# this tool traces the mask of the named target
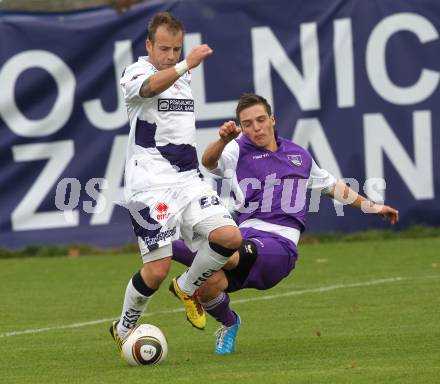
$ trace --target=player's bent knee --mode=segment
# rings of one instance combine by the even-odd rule
[[[162,269],[156,269],[158,270],[153,270],[151,273],[152,277],[157,281],[159,281],[161,282],[165,280],[168,274],[168,270]]]
[[[156,261],[145,263],[142,269],[141,274],[145,281],[155,284],[159,284],[166,279],[168,275],[170,267],[170,260],[166,259],[162,259]]]
[[[234,230],[232,230],[230,235],[228,238],[228,247],[237,249],[241,246],[242,240],[241,232],[240,232],[238,228],[231,228]]]
[[[241,244],[242,240],[241,234],[238,228],[233,226],[225,226],[216,229],[210,233],[208,238],[210,243],[218,244],[229,249],[233,249],[235,250],[239,248]]]

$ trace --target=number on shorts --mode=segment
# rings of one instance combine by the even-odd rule
[[[214,195],[210,195],[212,196],[205,196],[201,198],[200,198],[199,202],[202,209],[206,208],[212,205],[219,205],[220,203],[220,201],[218,197]]]

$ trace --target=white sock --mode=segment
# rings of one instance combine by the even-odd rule
[[[207,239],[202,245],[196,255],[189,269],[180,276],[177,281],[178,285],[182,291],[188,295],[193,295],[196,289],[214,273],[222,268],[224,264],[228,261],[228,257],[225,257],[212,250]]]
[[[119,322],[117,326],[117,332],[120,338],[123,340],[131,329],[135,327],[140,317],[145,311],[150,300],[152,296],[147,297],[138,292],[134,286],[133,287],[132,279],[130,279],[125,292],[123,307],[121,315]]]

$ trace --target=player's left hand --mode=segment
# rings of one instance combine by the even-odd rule
[[[378,212],[378,214],[384,218],[384,220],[385,220],[392,224],[395,224],[399,222],[399,211],[389,206],[384,205],[381,208]]]

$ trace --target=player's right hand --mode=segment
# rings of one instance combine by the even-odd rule
[[[207,57],[211,55],[214,51],[206,44],[201,44],[203,45],[198,45],[193,48],[186,58],[187,66],[188,64],[189,69],[196,67]]]
[[[391,207],[384,205],[382,206],[381,206],[379,211],[378,214],[383,217],[383,219],[391,223],[391,224],[395,224],[399,222],[399,211]]]
[[[228,143],[232,140],[236,138],[241,132],[241,131],[240,127],[237,127],[236,123],[233,121],[227,121],[220,127],[219,132],[220,139],[225,143]]]

